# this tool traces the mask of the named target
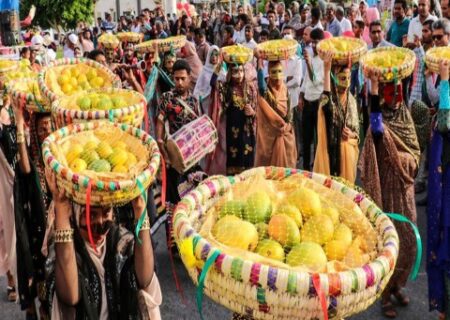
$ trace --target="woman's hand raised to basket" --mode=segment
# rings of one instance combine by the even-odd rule
[[[52,198],[54,202],[56,214],[56,220],[61,219],[65,221],[68,221],[72,214],[72,209],[71,204],[69,200],[66,196],[64,190],[58,188],[56,180],[56,176],[52,169],[45,167],[45,173],[47,184],[52,195]]]
[[[329,51],[328,51],[321,55],[321,59],[323,60],[324,64],[324,68],[325,72],[329,72],[331,71],[332,61],[334,54],[333,52]]]
[[[364,75],[367,80],[370,80],[371,84],[370,85],[370,94],[374,95],[378,95],[379,87],[379,79],[381,75],[380,71],[379,70],[369,69],[364,69]]]

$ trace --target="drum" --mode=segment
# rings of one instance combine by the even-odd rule
[[[217,131],[211,119],[206,114],[187,124],[169,137],[166,143],[166,147],[171,164],[179,173],[183,173],[199,162],[203,158],[208,154],[214,151],[217,143],[218,143],[218,136]]]

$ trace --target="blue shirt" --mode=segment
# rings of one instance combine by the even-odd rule
[[[334,37],[340,36],[342,33],[342,31],[340,23],[337,19],[338,18],[334,18],[328,25],[327,27],[327,31],[329,31],[333,36]]]
[[[409,19],[405,17],[401,23],[394,21],[391,25],[387,34],[387,40],[393,44],[399,47],[403,47],[403,42],[402,40],[403,36],[408,34],[408,32],[410,21]]]

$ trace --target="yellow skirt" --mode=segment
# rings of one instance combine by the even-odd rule
[[[358,140],[356,139],[350,139],[347,141],[341,140],[340,151],[340,176],[353,184],[356,181],[357,165],[359,155]],[[314,163],[313,171],[319,173],[329,176],[330,174],[330,165],[327,143],[327,139],[325,117],[321,106],[318,113],[318,122],[317,126],[318,140]]]

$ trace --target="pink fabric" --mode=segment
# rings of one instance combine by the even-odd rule
[[[367,44],[371,44],[372,43],[370,37],[369,26],[373,21],[380,20],[380,14],[377,8],[373,7],[366,9],[366,15],[364,18],[366,25],[366,26],[363,33],[363,39]]]
[[[350,30],[349,31],[345,31],[342,35],[345,37],[354,38],[355,36],[354,32]]]

